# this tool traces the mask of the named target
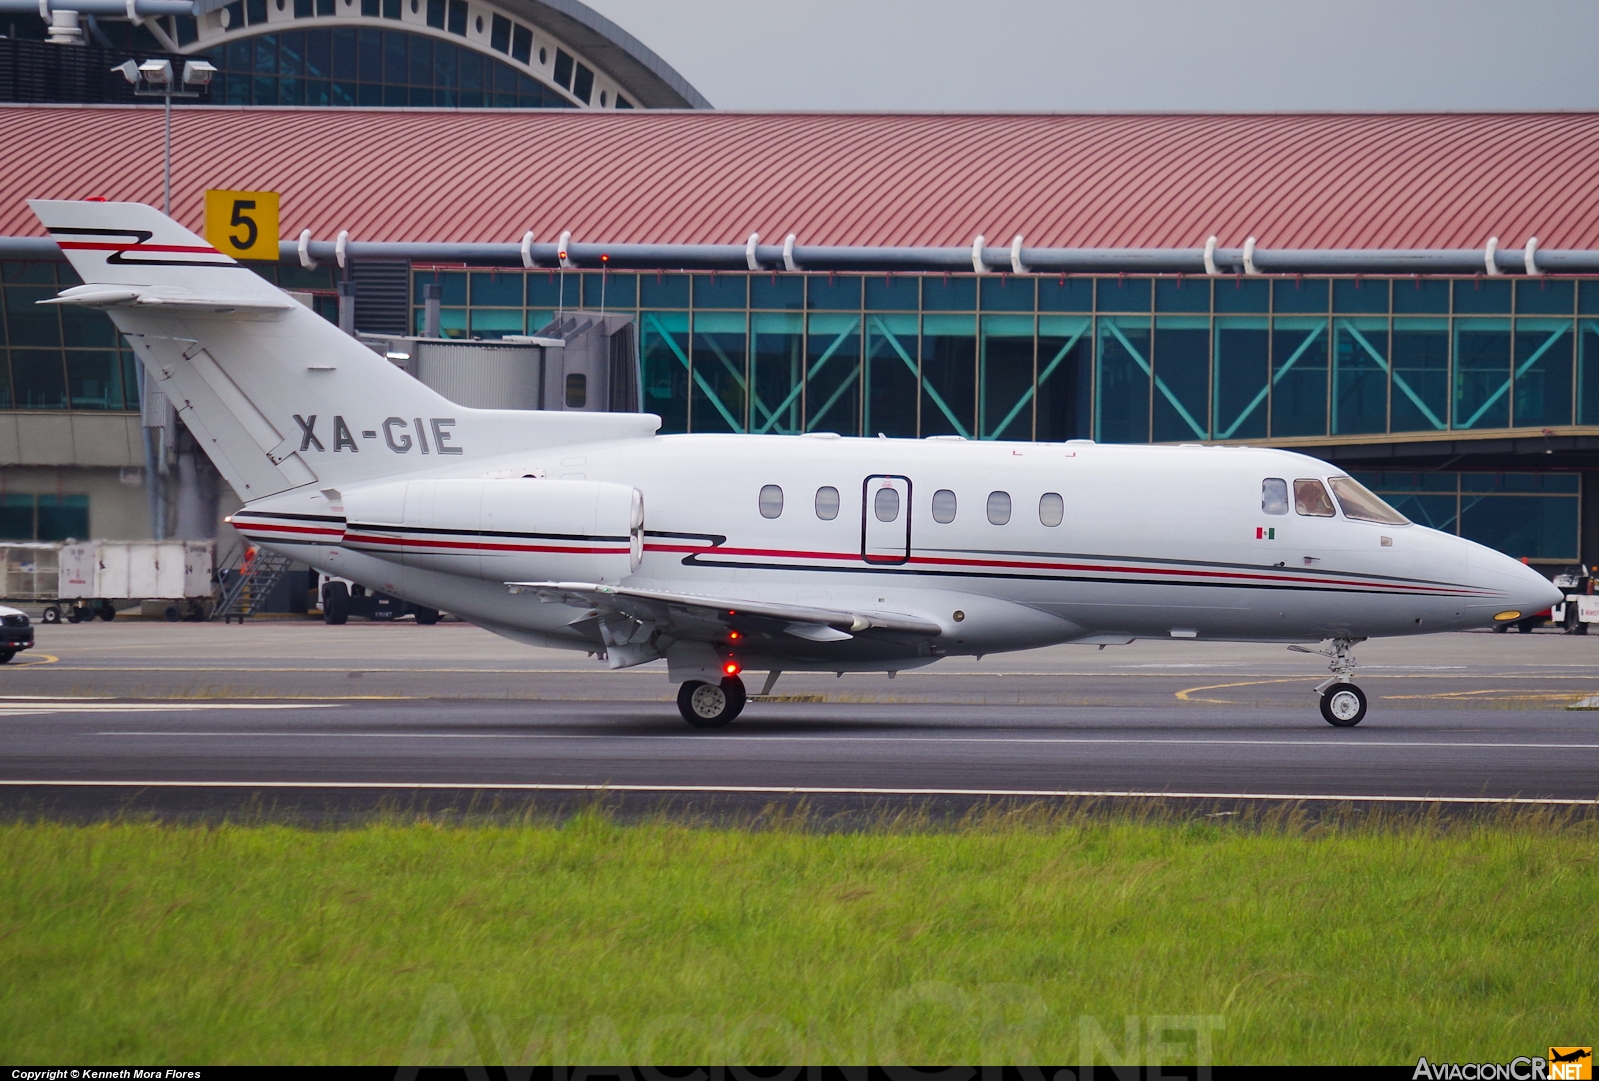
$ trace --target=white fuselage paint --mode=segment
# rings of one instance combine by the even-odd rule
[[[1308,456],[1271,449],[719,435],[684,435],[556,447],[433,468],[425,476],[589,480],[633,486],[644,495],[644,557],[626,585],[675,592],[904,613],[938,623],[945,629],[933,648],[896,657],[854,656],[846,643],[819,659],[807,643],[747,643],[749,667],[885,670],[928,663],[942,655],[983,654],[1065,642],[1116,643],[1148,637],[1295,642],[1402,635],[1487,626],[1501,610],[1546,608],[1556,592],[1536,571],[1481,545],[1417,525],[1385,525],[1345,518],[1263,513],[1262,480],[1336,477],[1341,471]],[[399,564],[346,546],[310,546],[252,531],[254,538],[329,572],[531,642],[594,651],[592,633],[575,627],[572,609],[510,592],[504,582],[528,577],[528,564],[487,553],[481,579]],[[314,513],[335,509],[325,496],[301,490],[251,504],[251,510]],[[894,522],[877,520],[874,478],[884,478],[905,497]],[[783,489],[781,514],[763,517],[757,500],[765,484]],[[825,521],[817,512],[817,490],[830,487],[840,494],[837,517]],[[954,520],[936,522],[931,504],[941,489],[957,497]],[[991,524],[987,502],[994,491],[1010,496],[1010,520]],[[1040,500],[1058,493],[1065,511],[1058,526],[1041,522]],[[909,557],[891,555],[908,527]],[[342,492],[344,502],[357,504],[358,489]]]

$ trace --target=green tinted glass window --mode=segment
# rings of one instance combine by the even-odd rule
[[[1388,426],[1389,327],[1387,318],[1338,317],[1334,319],[1333,330],[1331,425],[1333,434],[1359,434],[1385,432]]]
[[[1214,304],[1216,312],[1267,313],[1270,309],[1270,281],[1234,275],[1216,281],[1214,289]]]
[[[1152,439],[1157,442],[1190,442],[1209,438],[1208,405],[1211,349],[1209,319],[1203,316],[1158,316],[1155,321],[1152,363],[1154,386],[1152,417]]]
[[[971,275],[950,275],[940,276],[928,275],[923,278],[922,300],[924,311],[973,311],[976,307],[977,280]]]
[[[1407,279],[1396,279],[1392,284],[1392,301],[1394,313],[1425,314],[1448,314],[1450,307],[1450,281],[1443,279],[1429,279],[1415,277]]]
[[[1283,278],[1272,281],[1273,311],[1277,313],[1322,313],[1329,310],[1330,282],[1325,279],[1303,278]]]
[[[1153,280],[1148,278],[1112,277],[1095,278],[1096,310],[1106,312],[1146,312],[1151,311]]]
[[[1029,315],[990,315],[982,318],[979,354],[980,378],[981,438],[1028,439],[1032,433],[1032,406],[1034,395],[1034,318]]]
[[[915,315],[887,314],[869,314],[865,319],[866,341],[866,392],[863,407],[863,435],[883,434],[893,437],[914,437],[917,433],[918,379],[918,321]]]
[[[857,314],[814,314],[807,317],[805,407],[805,431],[832,431],[844,435],[861,434],[862,382],[862,322]]]
[[[1452,426],[1458,429],[1502,427],[1508,424],[1510,397],[1510,321],[1506,319],[1478,319],[1454,320],[1454,351],[1455,365],[1453,419]]]
[[[1151,329],[1149,317],[1099,317],[1097,338],[1098,380],[1095,396],[1095,438],[1102,442],[1149,442],[1150,377],[1151,367],[1149,362]]]
[[[1272,378],[1270,435],[1274,437],[1327,435],[1328,324],[1324,318],[1275,318],[1272,323]]]
[[[1511,425],[1515,427],[1545,427],[1572,424],[1575,325],[1571,319],[1523,319],[1516,320],[1513,347],[1514,380],[1512,390]]]
[[[1395,318],[1391,327],[1391,431],[1441,430],[1447,427],[1449,400],[1449,322],[1443,318]]]
[[[922,396],[919,436],[950,434],[971,438],[976,431],[977,375],[976,318],[969,315],[929,315],[923,317],[921,339],[921,381]]]
[[[1078,312],[1085,313],[1093,311],[1094,279],[1085,277],[1040,278],[1037,284],[1038,307],[1040,311],[1057,312]]]
[[[980,298],[982,310],[989,311],[1032,312],[1035,308],[1035,281],[1032,277],[1004,274],[987,276],[981,279]]]
[[[1043,442],[1092,437],[1091,403],[1093,379],[1093,321],[1089,316],[1041,315],[1038,322],[1037,362],[1038,372],[1035,408],[1035,438]]]
[[[1358,278],[1333,280],[1333,311],[1340,313],[1359,313],[1386,314],[1389,309],[1389,297],[1390,283],[1388,279]]]
[[[1213,341],[1214,355],[1214,437],[1223,440],[1261,438],[1266,435],[1267,427],[1270,373],[1269,354],[1270,343],[1269,324],[1265,317],[1228,316],[1216,318]],[[1228,288],[1225,282],[1217,288]]]
[[[1506,280],[1490,280],[1483,278],[1454,280],[1454,309],[1455,314],[1508,314],[1511,309],[1512,290],[1513,282]]]
[[[797,310],[804,307],[804,277],[795,274],[753,275],[750,284],[751,295],[750,302],[752,309],[782,309]]]
[[[1211,283],[1207,278],[1179,277],[1155,279],[1155,300],[1156,310],[1162,312],[1177,312],[1204,313],[1210,311],[1211,295]]]
[[[647,308],[686,308],[689,304],[689,278],[685,275],[659,274],[646,274],[639,277],[640,306]]]

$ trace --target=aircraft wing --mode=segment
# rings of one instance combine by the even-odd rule
[[[943,634],[943,627],[931,621],[903,614],[814,607],[746,599],[584,583],[542,582],[507,582],[513,592],[534,594],[543,602],[560,603],[591,610],[616,668],[658,657],[652,649],[637,649],[658,633],[692,641],[720,641],[729,629],[759,629],[777,632],[810,642],[843,642],[858,636],[891,635],[931,638]]]

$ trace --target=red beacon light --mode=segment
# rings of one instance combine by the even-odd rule
[[[728,661],[721,667],[727,676],[732,677],[739,675],[742,670],[740,665],[734,661]]]

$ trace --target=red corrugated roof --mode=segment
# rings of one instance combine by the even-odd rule
[[[993,115],[276,109],[204,107],[177,110],[174,120],[174,208],[183,223],[201,226],[204,188],[256,188],[282,191],[281,233],[289,238],[308,226],[322,240],[345,228],[357,240],[515,241],[530,227],[542,242],[569,228],[578,241],[740,244],[754,230],[769,244],[793,231],[804,245],[963,245],[981,232],[997,247],[1019,232],[1030,247],[1198,247],[1213,233],[1223,246],[1240,246],[1250,234],[1269,248],[1474,248],[1496,235],[1509,248],[1536,234],[1543,248],[1599,248],[1599,113],[1339,115]],[[1,107],[0,235],[39,235],[27,197],[160,200],[161,116],[159,108]]]

